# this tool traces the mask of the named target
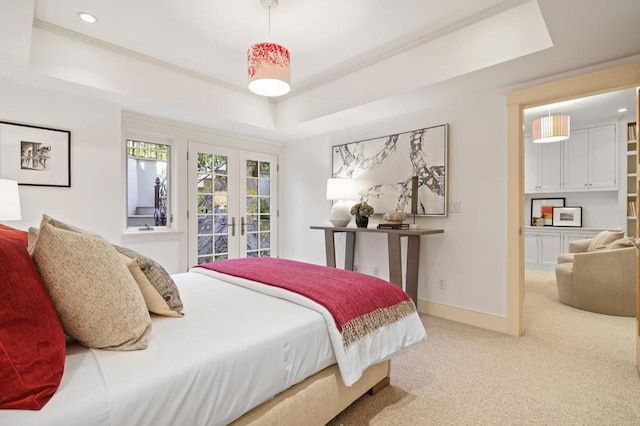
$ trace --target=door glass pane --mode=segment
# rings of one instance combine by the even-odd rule
[[[254,178],[248,178],[247,181],[247,195],[258,195],[258,180]]]
[[[257,178],[258,176],[258,162],[253,160],[247,160],[247,177],[252,177]]]
[[[271,183],[270,179],[271,167],[271,163],[262,161],[250,160],[246,160],[246,207],[247,219],[246,223],[247,239],[246,249],[248,257],[270,256],[271,238]]]
[[[205,153],[198,153],[197,181],[198,189],[198,264],[228,258],[228,253],[228,192],[228,157],[224,156]]]

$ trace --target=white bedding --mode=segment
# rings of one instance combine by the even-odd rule
[[[284,299],[316,311],[321,315],[326,325],[343,382],[347,386],[352,386],[362,375],[367,368],[375,364],[386,360],[410,346],[421,341],[426,338],[426,332],[417,312],[405,316],[389,324],[377,328],[352,344],[346,347],[332,315],[324,306],[295,292],[273,286],[199,267],[193,267],[191,271],[213,277],[267,295]]]
[[[46,406],[39,411],[0,410],[0,425],[176,425],[224,425],[296,383],[336,362],[324,320],[319,313],[284,300],[260,294],[248,289],[228,284],[202,274],[185,273],[172,276],[179,288],[185,308],[184,318],[153,317],[153,327],[148,348],[142,351],[120,352],[88,349],[73,345],[69,347],[64,374],[60,388]]]

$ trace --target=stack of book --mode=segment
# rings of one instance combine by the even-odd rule
[[[379,229],[410,229],[410,224],[406,223],[381,223],[376,227]]]

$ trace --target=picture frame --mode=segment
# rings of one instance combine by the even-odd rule
[[[553,207],[553,227],[582,227],[582,207],[578,206],[566,206],[564,207]]]
[[[565,198],[531,198],[531,221],[533,225],[534,218],[544,217],[544,226],[553,226],[553,207],[565,207]]]
[[[0,121],[0,178],[18,181],[19,185],[62,187],[71,187],[71,154],[70,149],[71,131],[19,123]]]
[[[332,146],[332,177],[354,179],[356,190],[353,201],[365,201],[373,207],[377,215],[389,212],[403,212],[420,216],[447,216],[448,167],[447,163],[448,147],[448,124],[443,124],[380,137]]]

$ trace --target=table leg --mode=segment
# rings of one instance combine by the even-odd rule
[[[400,236],[396,233],[387,233],[388,245],[389,276],[389,281],[397,285],[402,289],[402,267],[401,244]]]
[[[327,266],[335,268],[336,266],[335,251],[334,234],[333,230],[329,229],[325,229],[325,242],[326,258],[326,262]]]
[[[416,235],[409,235],[407,245],[407,255],[406,278],[406,291],[417,305],[418,283],[419,262],[420,242],[420,237]]]
[[[345,256],[345,269],[352,271],[354,270],[355,244],[355,232],[351,232],[347,231],[346,233]]]

